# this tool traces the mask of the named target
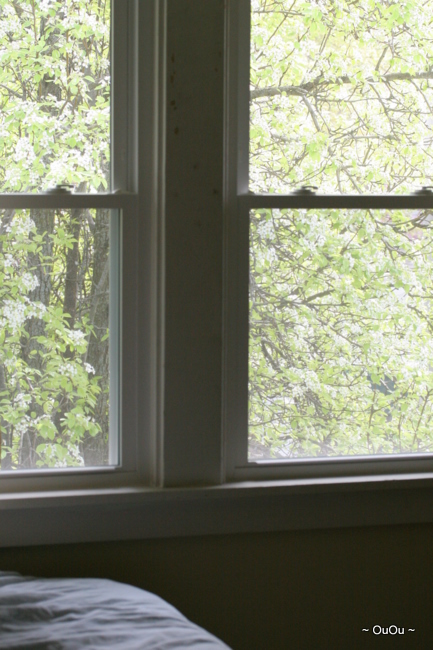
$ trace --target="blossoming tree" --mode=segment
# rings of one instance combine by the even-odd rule
[[[250,298],[250,457],[282,456],[289,457],[359,455],[433,451],[433,323],[431,304],[433,293],[433,236],[431,211],[303,210],[255,210],[251,215]],[[252,191],[286,193],[303,185],[315,185],[325,193],[404,193],[432,184],[433,70],[433,5],[416,0],[355,0],[252,0],[250,170]]]
[[[108,460],[108,350],[109,214],[103,210],[4,210],[0,215],[0,413],[2,470],[106,464]],[[110,60],[110,2],[98,0],[0,0],[0,186],[2,192],[39,192],[61,183],[73,184],[80,192],[99,192],[109,187]]]

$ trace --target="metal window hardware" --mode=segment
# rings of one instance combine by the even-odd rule
[[[64,184],[56,184],[56,186],[52,188],[48,188],[45,193],[54,194],[71,194],[73,189],[75,186],[72,184],[62,183]]]
[[[301,195],[313,195],[318,188],[317,186],[307,185],[305,185],[300,187],[300,188],[293,191],[292,194]]]
[[[414,190],[414,194],[421,195],[432,195],[433,193],[432,191],[433,187],[433,186],[423,186],[422,188],[415,191]]]

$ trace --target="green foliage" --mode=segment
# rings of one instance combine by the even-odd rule
[[[251,172],[252,190],[259,192],[286,192],[303,184],[319,185],[323,191],[358,192],[410,192],[415,186],[432,184],[433,170],[431,151],[433,93],[431,88],[433,51],[433,8],[420,0],[401,2],[378,2],[371,0],[350,3],[331,0],[295,1],[253,0],[251,62]]]
[[[88,189],[99,191],[107,188],[109,165],[110,76],[109,59],[110,31],[110,2],[37,0],[11,2],[7,0],[0,0],[0,185],[3,191],[35,191],[60,183],[86,183]]]
[[[402,212],[320,211],[255,212],[251,219],[250,350],[250,433],[276,450],[283,447],[287,454],[295,456],[426,452],[433,448],[432,418],[433,414],[432,338],[433,320],[428,306],[433,290],[433,233],[430,219],[426,214],[408,215]]]
[[[55,211],[51,225],[55,234],[37,234],[37,227],[28,211],[16,212],[6,233],[0,237],[1,259],[3,268],[0,292],[0,361],[7,389],[0,400],[0,413],[4,440],[8,437],[8,462],[13,467],[45,467],[83,464],[82,441],[86,435],[93,437],[103,434],[100,423],[95,420],[95,405],[107,385],[108,377],[93,376],[96,370],[87,362],[89,345],[96,335],[89,316],[92,310],[92,275],[95,269],[91,257],[95,242],[87,222],[82,223],[79,240],[73,238],[61,224],[77,225],[67,211]],[[76,315],[73,327],[70,322],[71,315],[65,312],[65,268],[67,253],[77,243],[77,257],[81,268],[76,280],[77,299],[75,307]],[[40,222],[42,216],[33,210],[32,217]],[[108,412],[108,403],[106,397],[104,409]],[[98,336],[106,335],[106,328]]]
[[[433,218],[432,211],[262,210],[251,213],[250,292],[250,453],[254,455],[258,442],[261,455],[298,457],[433,452],[433,357],[431,300],[433,295]],[[406,192],[433,182],[432,127],[433,6],[415,0],[399,3],[364,0],[355,3],[320,1],[252,0],[250,171],[252,189],[257,192],[287,192],[304,184],[317,184],[322,192]]]
[[[107,464],[108,460],[108,248],[109,214],[102,210],[5,211],[0,214],[0,414],[2,469],[25,469]],[[37,192],[59,183],[73,183],[82,192],[106,191],[109,183],[110,65],[110,2],[75,0],[0,0],[0,188],[2,192]]]

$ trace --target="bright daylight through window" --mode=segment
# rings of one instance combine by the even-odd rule
[[[109,438],[118,434],[110,429],[110,363],[116,343],[110,340],[112,277],[112,259],[118,228],[119,212],[105,208],[92,208],[91,196],[110,189],[110,2],[93,0],[0,0],[0,288],[0,415],[2,471],[97,466],[118,463]],[[37,208],[31,196],[62,184],[71,185],[76,192],[89,194],[88,207],[62,209],[62,196],[72,188],[59,188],[56,209]],[[28,196],[27,209],[19,209],[9,200],[9,209],[1,209],[2,197],[8,193]]]
[[[433,195],[426,186],[433,185],[433,4],[418,0],[354,0],[251,0],[250,121],[250,196],[246,198],[250,219],[249,336],[249,461],[433,453]],[[343,205],[327,195],[355,195]],[[296,190],[296,205],[282,199]],[[266,202],[265,194],[277,194],[280,202]]]

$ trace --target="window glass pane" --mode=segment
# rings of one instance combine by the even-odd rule
[[[249,459],[417,453],[433,452],[433,225],[431,211],[309,210],[256,210],[251,213],[250,241],[249,445]]]
[[[1,470],[94,466],[101,466],[118,462],[112,455],[113,445],[109,439],[109,392],[110,360],[115,358],[116,332],[109,339],[110,311],[109,291],[116,283],[116,278],[110,277],[110,232],[118,221],[118,214],[103,210],[19,210],[0,212],[0,398]],[[112,430],[110,436],[116,436],[118,431]],[[112,323],[116,314],[110,314]]]
[[[109,185],[110,67],[110,0],[54,0],[22,1],[0,0],[0,192],[27,192],[42,191],[59,183],[73,183],[78,191],[91,192],[106,191]]]
[[[252,0],[251,74],[250,79],[251,118],[250,129],[250,171],[251,189],[258,192],[287,192],[305,184],[312,184],[327,192],[408,192],[419,186],[433,184],[433,91],[432,84],[433,36],[433,3],[416,0],[381,1],[371,0],[353,2],[327,0]]]

